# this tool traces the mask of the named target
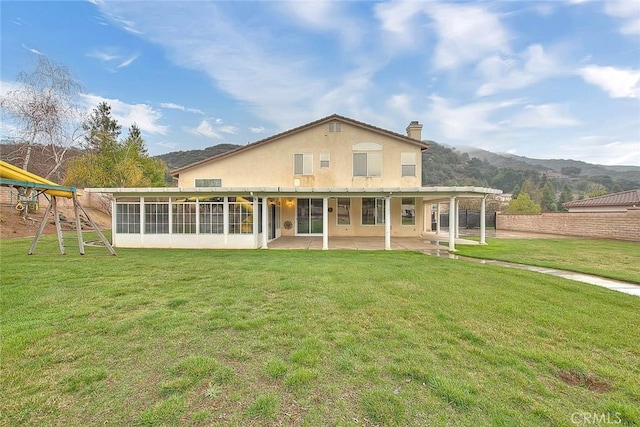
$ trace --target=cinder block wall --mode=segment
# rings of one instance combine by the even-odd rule
[[[640,208],[633,208],[623,212],[562,212],[544,213],[536,215],[520,215],[498,214],[496,220],[496,230],[502,230],[544,233],[571,236],[619,240],[636,241],[640,242]]]

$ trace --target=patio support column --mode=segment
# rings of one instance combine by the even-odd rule
[[[329,230],[328,229],[329,223],[328,218],[329,214],[328,209],[328,197],[324,196],[326,197],[323,197],[323,237],[322,250],[327,250],[329,249],[328,244],[328,234]]]
[[[391,250],[391,197],[385,197],[385,250]]]
[[[229,228],[230,223],[229,220],[229,197],[225,195],[223,205],[223,230],[224,242],[225,248],[228,244]]]
[[[456,197],[455,204],[455,237],[459,239],[459,201]]]
[[[262,219],[257,215],[255,214],[259,212],[259,200],[257,196],[255,196],[251,193],[252,200],[253,218],[252,225],[253,229],[254,243],[254,248],[258,248],[259,240],[259,221]]]
[[[262,224],[262,249],[268,249],[268,236],[269,232],[268,227],[268,210],[269,212],[268,205],[268,197],[262,197],[262,219],[261,217]]]
[[[426,233],[428,230],[428,225],[430,229],[430,224],[427,223],[430,219],[430,211],[428,208],[430,205],[423,201],[423,233]]]
[[[440,223],[441,207],[441,203],[439,201],[436,205],[436,234],[440,234],[441,230]]]
[[[457,216],[456,207],[456,197],[451,195],[450,199],[449,214],[449,251],[452,252],[456,251],[455,247],[456,223],[457,222],[454,216],[458,217]]]
[[[486,207],[486,197],[487,196],[483,197],[481,201],[480,220],[480,244],[482,245],[486,245],[486,227],[485,223]]]

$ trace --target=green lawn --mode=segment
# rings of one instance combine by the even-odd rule
[[[466,256],[488,259],[492,259],[586,273],[640,284],[640,243],[608,240],[601,240],[574,238],[522,239],[495,239],[487,238],[488,246],[471,246],[457,245],[458,254]]]
[[[572,426],[590,413],[626,425],[640,425],[640,298],[606,289],[530,272],[399,251],[153,250],[118,249],[118,257],[109,256],[105,248],[88,248],[84,257],[69,247],[67,256],[58,255],[56,240],[46,237],[31,256],[26,255],[31,240],[17,239],[0,241],[1,316],[2,328],[0,424],[7,425],[345,425],[432,425]]]

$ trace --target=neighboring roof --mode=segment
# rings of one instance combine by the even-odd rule
[[[177,169],[170,172],[173,177],[183,171],[208,162],[237,154],[244,151],[254,148],[302,131],[330,121],[337,120],[354,125],[361,128],[365,128],[378,133],[421,147],[422,151],[428,149],[429,145],[425,142],[419,141],[404,135],[387,130],[362,122],[336,114],[334,114],[309,123],[283,132],[229,151],[208,158]]]
[[[640,207],[640,189],[635,189],[622,192],[614,193],[602,196],[585,199],[565,203],[561,206],[568,208],[583,207],[597,207],[620,206],[636,206]]]

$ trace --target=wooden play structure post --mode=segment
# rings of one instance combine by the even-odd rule
[[[45,228],[49,215],[53,211],[56,230],[60,252],[64,255],[65,251],[64,241],[59,216],[57,197],[72,198],[74,207],[75,222],[76,226],[79,250],[81,255],[85,255],[85,247],[82,235],[82,226],[80,216],[80,211],[84,214],[94,230],[98,235],[101,241],[112,255],[116,255],[114,248],[79,202],[76,188],[61,186],[15,166],[0,160],[0,185],[35,191],[39,194],[43,194],[49,202],[42,221],[37,231],[28,253],[30,256],[34,253],[37,243]]]

